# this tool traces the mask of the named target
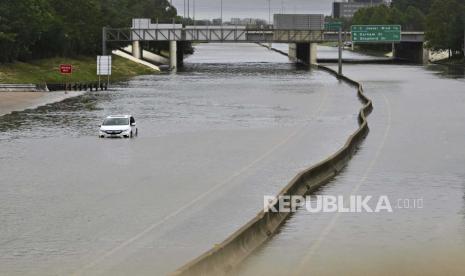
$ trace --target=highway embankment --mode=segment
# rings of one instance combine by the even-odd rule
[[[79,57],[75,58],[56,58],[35,60],[27,63],[22,62],[18,62],[6,64],[0,64],[0,84],[33,84],[45,87],[46,84],[55,83],[78,83],[97,82],[95,57]],[[14,92],[8,92],[0,91],[0,117],[15,111],[20,111],[58,102],[71,97],[82,95],[84,92],[71,91],[67,93],[62,91],[58,92],[34,92],[27,90],[17,90]],[[128,80],[133,77],[140,75],[154,74],[160,71],[150,67],[116,55],[114,55],[113,60],[111,81],[116,82]],[[64,75],[60,74],[59,69],[60,64],[71,64],[73,67],[73,73],[69,75]]]
[[[67,58],[59,57],[47,59],[41,59],[28,62],[17,62],[4,64],[0,64],[0,83],[31,83],[36,84],[53,83],[76,82],[94,82],[99,80],[96,74],[96,57],[82,56],[84,57]],[[141,64],[117,56],[113,56],[112,73],[110,80],[113,82],[118,81],[125,81],[135,76],[151,74],[157,73],[157,71]],[[64,75],[60,74],[59,69],[60,64],[71,64],[73,67],[73,73],[69,75]]]

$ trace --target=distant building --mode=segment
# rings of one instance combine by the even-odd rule
[[[225,22],[226,25],[235,25],[240,26],[253,25],[258,26],[263,25],[267,25],[267,23],[265,20],[256,18],[242,18],[244,19],[238,18],[231,18],[230,22]]]
[[[215,18],[217,19],[212,19],[212,24],[215,25],[222,25],[222,19],[220,18]]]
[[[334,2],[333,4],[333,8],[332,15],[333,13],[333,18],[352,18],[357,11],[362,8],[377,6],[381,5],[386,4],[386,0],[350,0],[347,2]]]
[[[195,20],[195,25],[204,26],[212,25],[212,22],[210,20],[206,19],[203,19],[199,20]]]

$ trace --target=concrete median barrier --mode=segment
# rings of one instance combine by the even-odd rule
[[[246,258],[256,249],[266,242],[279,228],[291,214],[290,212],[266,212],[266,210],[261,210],[255,217],[225,240],[208,251],[176,270],[170,275],[224,275],[230,273]],[[344,146],[338,151],[331,156],[317,164],[303,171],[293,178],[280,192],[276,197],[289,195],[296,196],[302,196],[313,192],[318,188],[325,184],[341,171],[348,163],[357,150],[369,131],[368,125],[366,117],[370,114],[373,108],[371,100],[364,95],[362,85],[356,81],[344,76],[325,66],[317,65],[315,66],[327,72],[357,88],[357,94],[363,105],[359,112],[358,119],[359,128],[348,138]],[[279,200],[272,206],[279,210]]]

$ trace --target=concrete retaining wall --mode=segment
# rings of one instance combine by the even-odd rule
[[[225,275],[232,271],[248,256],[272,236],[291,213],[287,212],[274,213],[261,210],[252,220],[235,232],[223,242],[175,271],[172,275]],[[372,110],[372,101],[364,95],[363,88],[361,84],[345,76],[338,75],[338,73],[331,69],[320,65],[315,65],[320,69],[326,71],[340,79],[356,87],[358,96],[363,105],[359,113],[358,118],[359,128],[348,139],[344,146],[337,152],[331,156],[317,164],[300,173],[292,179],[288,185],[282,189],[278,196],[291,195],[304,195],[312,192],[326,183],[343,169],[357,150],[369,131],[366,118]],[[276,209],[279,210],[279,200],[275,205]]]

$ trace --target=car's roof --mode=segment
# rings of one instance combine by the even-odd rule
[[[107,118],[129,118],[132,116],[130,115],[109,115],[111,116],[107,116]]]

